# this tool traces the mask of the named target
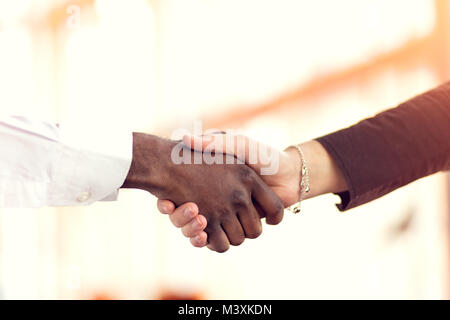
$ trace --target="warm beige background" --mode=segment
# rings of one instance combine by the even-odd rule
[[[344,1],[244,0],[130,0],[29,1],[0,0],[0,111],[5,114],[23,114],[79,127],[79,135],[95,134],[86,129],[94,123],[102,130],[114,130],[118,127],[169,136],[176,128],[192,128],[194,120],[202,120],[204,128],[239,129],[279,147],[325,134],[392,106],[449,78],[449,0]],[[121,192],[120,201],[113,203],[99,203],[87,208],[54,208],[0,211],[0,293],[2,298],[126,298],[197,297],[223,299],[380,298],[448,298],[448,181],[443,173],[414,183],[379,200],[343,214],[334,209],[336,198],[330,195],[307,201],[301,216],[287,214],[281,225],[265,227],[263,235],[223,254],[192,248],[167,219],[156,211],[154,198],[138,191]],[[78,7],[82,16],[78,26],[73,19]]]

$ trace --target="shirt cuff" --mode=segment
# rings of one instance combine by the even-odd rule
[[[99,200],[101,201],[116,201],[118,198],[119,190],[115,190],[115,191],[104,198],[102,199]]]
[[[58,147],[59,158],[56,164],[54,180],[49,186],[47,203],[56,206],[70,206],[89,205],[97,201],[112,201],[118,198],[118,189],[123,185],[131,165],[132,157],[132,133],[119,132],[114,134],[109,133],[106,135],[98,134],[82,137],[75,137],[71,134],[63,135]]]

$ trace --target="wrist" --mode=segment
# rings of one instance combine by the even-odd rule
[[[335,162],[326,149],[316,139],[302,144],[300,146],[303,151],[306,160],[308,164],[309,176],[310,192],[303,195],[305,200],[306,199],[324,194],[341,192],[347,190],[346,182],[343,176]]]
[[[289,182],[289,189],[293,190],[296,198],[291,199],[289,205],[297,202],[300,198],[300,186],[302,177],[301,174],[301,169],[302,165],[301,158],[298,152],[294,147],[291,146],[284,150],[284,154],[288,160],[285,161],[287,170],[286,171],[286,178]]]
[[[144,133],[133,133],[133,154],[130,169],[124,183],[123,182],[122,188],[132,188],[145,190],[153,194],[158,192],[158,190],[164,189],[167,181],[165,178],[169,176],[168,174],[169,168],[172,163],[170,160],[170,154],[175,142]]]

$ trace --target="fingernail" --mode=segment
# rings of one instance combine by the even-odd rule
[[[191,207],[186,207],[188,208],[185,208],[183,212],[186,218],[190,218],[194,217],[195,213]]]
[[[202,240],[201,236],[198,235],[194,237],[194,240],[198,245]]]
[[[200,219],[198,217],[193,223],[193,227],[196,229],[198,229],[202,228],[203,225]]]
[[[161,208],[162,212],[164,213],[168,213],[169,212],[169,208],[165,205],[164,204]]]

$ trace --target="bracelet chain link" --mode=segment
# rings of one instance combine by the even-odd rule
[[[294,145],[289,147],[290,148],[295,148],[299,154],[300,155],[301,165],[301,169],[300,171],[301,175],[300,190],[299,201],[288,208],[288,210],[296,214],[301,212],[301,202],[303,198],[303,194],[309,192],[310,190],[309,179],[309,171],[307,165],[307,163],[302,150],[301,149],[299,145]]]

